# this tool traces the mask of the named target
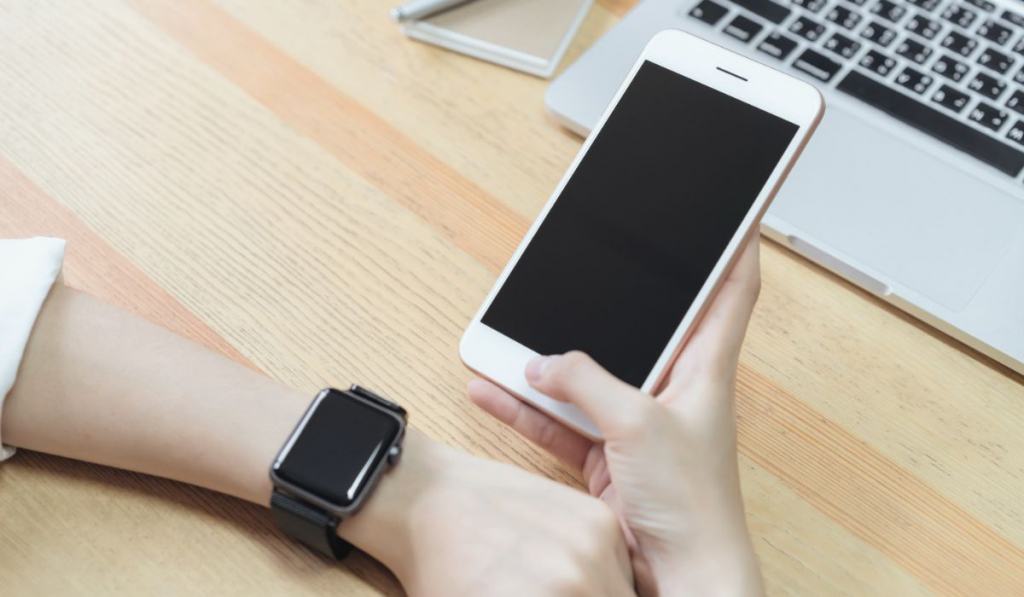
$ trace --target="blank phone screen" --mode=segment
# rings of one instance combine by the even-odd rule
[[[622,380],[639,387],[644,382],[797,131],[797,125],[653,63],[644,62],[481,320],[484,324],[542,355],[581,349]]]

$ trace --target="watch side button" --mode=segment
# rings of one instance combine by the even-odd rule
[[[390,448],[387,454],[387,460],[389,465],[393,466],[397,464],[400,459],[402,451],[400,446],[397,445]]]

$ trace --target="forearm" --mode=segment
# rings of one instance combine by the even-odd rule
[[[302,396],[237,363],[137,317],[61,285],[55,286],[38,318],[15,385],[8,398],[3,414],[3,436],[11,445],[189,482],[260,503],[267,503],[270,489],[266,467],[273,455],[275,441],[279,445],[308,402]]]
[[[313,397],[279,384],[269,378],[137,317],[61,285],[54,288],[37,321],[15,385],[4,407],[2,437],[10,445],[169,478],[214,490],[267,506],[271,491],[267,467]],[[395,516],[404,509],[407,491],[398,486],[413,484],[423,458],[411,458],[382,484],[379,498],[374,496],[355,520],[343,526],[344,536],[390,566],[401,556],[386,540],[405,522]],[[411,453],[423,454],[430,442],[412,431],[408,440]]]

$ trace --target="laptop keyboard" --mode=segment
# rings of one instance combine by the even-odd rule
[[[778,61],[815,79],[821,86],[833,88],[881,111],[1015,178],[1024,170],[1024,6],[1020,12],[1000,8],[987,0],[788,0],[702,0],[686,12],[688,16],[750,46],[766,57],[766,62]]]

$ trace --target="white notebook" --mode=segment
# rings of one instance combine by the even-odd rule
[[[421,20],[405,23],[402,30],[409,37],[545,78],[553,74],[594,0],[475,0]]]

